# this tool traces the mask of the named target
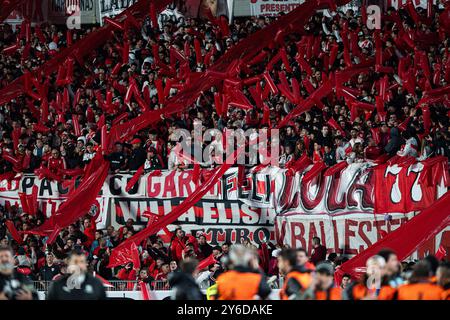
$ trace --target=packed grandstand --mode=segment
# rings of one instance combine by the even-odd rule
[[[183,299],[414,300],[450,300],[450,268],[447,261],[450,242],[448,234],[450,199],[446,193],[448,187],[450,63],[450,2],[440,1],[371,1],[290,1],[282,7],[274,1],[262,4],[257,1],[129,1],[125,8],[86,7],[57,16],[55,7],[38,8],[37,1],[0,1],[0,220],[0,299],[100,299],[122,295],[137,299]],[[67,21],[81,24],[74,29]]]

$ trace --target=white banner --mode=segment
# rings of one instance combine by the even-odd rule
[[[131,6],[137,2],[139,0],[99,0],[97,1],[98,5],[98,21],[102,26],[103,24],[103,18],[106,17],[114,17],[118,15]]]
[[[326,247],[329,253],[333,252],[352,256],[363,251],[389,233],[395,230],[405,223],[415,215],[414,213],[404,214],[377,215],[361,213],[356,213],[352,214],[328,215],[313,215],[297,214],[277,216],[275,227],[275,236],[278,242],[296,248],[301,247],[306,249],[310,254],[312,249],[312,238],[317,235]],[[421,246],[409,259],[420,259],[425,257],[429,254],[434,254],[441,245],[448,250],[450,249],[450,225],[434,237]]]
[[[423,165],[419,163],[405,168],[391,166],[372,171],[368,163],[351,164],[339,173],[332,176],[319,175],[304,183],[305,174],[311,170],[311,166],[301,173],[289,174],[286,169],[274,167],[266,168],[257,173],[249,173],[239,187],[237,167],[229,169],[225,174],[197,204],[181,216],[169,229],[181,224],[187,232],[203,231],[213,244],[225,241],[237,242],[246,237],[259,244],[265,238],[275,240],[275,220],[279,226],[286,222],[288,227],[284,232],[277,230],[282,242],[296,246],[308,246],[311,236],[317,234],[321,235],[329,247],[336,249],[348,247],[347,253],[352,254],[377,240],[377,230],[374,225],[382,224],[385,232],[390,232],[406,221],[409,216],[398,213],[393,214],[394,219],[384,226],[384,214],[373,214],[376,203],[379,207],[403,209],[411,205],[413,210],[395,212],[412,212],[424,205],[430,205],[445,192],[442,174],[437,171],[433,175],[440,183],[431,187],[421,180]],[[108,225],[121,226],[129,219],[133,219],[138,226],[144,227],[152,215],[165,216],[194,192],[197,187],[192,180],[192,170],[181,171],[164,171],[159,175],[145,174],[128,193],[125,188],[132,175],[128,174],[114,174],[107,177],[93,209],[98,211],[98,228],[104,228]],[[26,175],[15,180],[0,181],[0,204],[5,206],[20,205],[19,192],[30,195],[35,185],[38,191],[38,207],[48,219],[66,199],[70,191],[79,185],[79,180],[73,185],[38,178],[33,175]],[[207,178],[207,171],[202,171],[202,182]],[[353,228],[355,223],[356,234],[351,236]],[[377,177],[383,181],[377,183]],[[375,198],[377,192],[381,195]]]
[[[234,3],[234,11],[233,9],[234,16],[270,16],[277,15],[281,12],[287,13],[293,10],[306,1],[304,0],[235,0]]]
[[[52,23],[59,24],[66,24],[69,17],[76,18],[74,17],[80,18],[80,24],[93,24],[97,23],[97,1],[93,0],[47,0],[47,13],[46,11],[47,20]]]

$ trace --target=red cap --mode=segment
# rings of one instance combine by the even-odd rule
[[[138,138],[136,138],[132,140],[131,143],[132,144],[141,144],[141,140]]]

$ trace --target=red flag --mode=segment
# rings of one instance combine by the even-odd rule
[[[106,161],[99,155],[100,160],[97,165],[96,170],[91,169],[92,173],[90,175],[87,170],[79,187],[71,192],[68,196],[67,200],[60,206],[55,215],[52,216],[51,219],[46,220],[43,224],[27,233],[40,232],[51,232],[48,242],[49,243],[56,239],[60,229],[68,226],[91,210],[91,207],[99,193],[108,174],[109,166],[110,162]],[[91,162],[95,164],[94,158]]]
[[[79,122],[79,116],[75,114],[73,114],[72,117],[72,122],[74,129],[75,134],[78,138],[81,134],[81,130]]]
[[[201,50],[200,40],[199,42],[198,38],[195,38],[194,41],[194,48],[196,56],[196,60],[197,64],[201,64],[203,60]]]
[[[139,180],[142,175],[143,175],[144,171],[144,165],[142,165],[135,173],[131,179],[127,183],[125,191],[128,192],[130,191]]]
[[[346,136],[345,132],[337,123],[334,118],[330,118],[327,123],[330,127],[340,132],[341,136],[344,137]]]
[[[335,165],[330,167],[325,171],[324,176],[332,176],[337,173],[339,173],[345,169],[348,165],[347,161],[344,160],[339,163],[335,164]]]
[[[198,267],[197,265],[197,270],[202,270],[207,268],[211,265],[217,263],[217,261],[213,255],[212,253],[210,256],[206,258],[199,262]]]
[[[5,223],[10,233],[14,240],[20,244],[22,244],[23,241],[22,238],[14,225],[14,223],[10,220],[6,220]]]
[[[302,183],[306,183],[313,179],[313,178],[317,176],[327,167],[325,163],[322,161],[315,163],[310,169],[304,176],[302,180]]]
[[[443,260],[447,254],[445,247],[442,245],[441,244],[435,255],[435,257],[439,260]]]
[[[143,301],[144,300],[151,300],[151,295],[149,291],[147,283],[146,283],[143,281],[139,281],[139,285],[141,292]]]
[[[27,197],[25,193],[21,192],[18,193],[22,208],[22,211],[25,213],[29,214],[30,211],[28,207]]]
[[[133,265],[134,270],[135,269],[140,269],[141,265],[140,259],[139,252],[135,243],[133,243],[131,247],[132,250],[131,253]]]
[[[199,184],[200,178],[200,166],[197,162],[193,164],[195,165],[194,166],[192,172],[192,179],[193,183],[197,186]]]

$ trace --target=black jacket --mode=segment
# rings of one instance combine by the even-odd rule
[[[169,283],[174,291],[172,298],[172,300],[205,300],[205,296],[203,294],[200,290],[192,275],[181,272],[176,272],[169,275]]]
[[[41,268],[40,273],[40,280],[48,281],[52,281],[55,276],[60,273],[60,267],[56,265],[52,265],[51,267],[46,264],[45,266]]]
[[[16,271],[14,271],[11,275],[7,276],[0,273],[0,293],[3,293],[10,300],[16,300],[16,295],[18,290],[24,289],[32,292],[33,299],[38,301],[38,296],[36,291],[35,291],[32,283],[28,277]]]
[[[90,274],[87,273],[84,280],[81,284],[77,285],[76,283],[72,282],[69,275],[67,275],[53,282],[50,288],[48,293],[47,300],[102,300],[106,299],[106,293],[103,285],[101,281]]]
[[[137,149],[133,149],[130,156],[128,164],[128,166],[130,170],[136,170],[143,165],[146,159],[146,153],[143,148],[139,148]]]
[[[390,135],[390,139],[388,143],[385,147],[385,151],[391,156],[394,156],[400,148],[403,142],[403,140],[400,136],[399,132],[397,128],[391,128]]]

